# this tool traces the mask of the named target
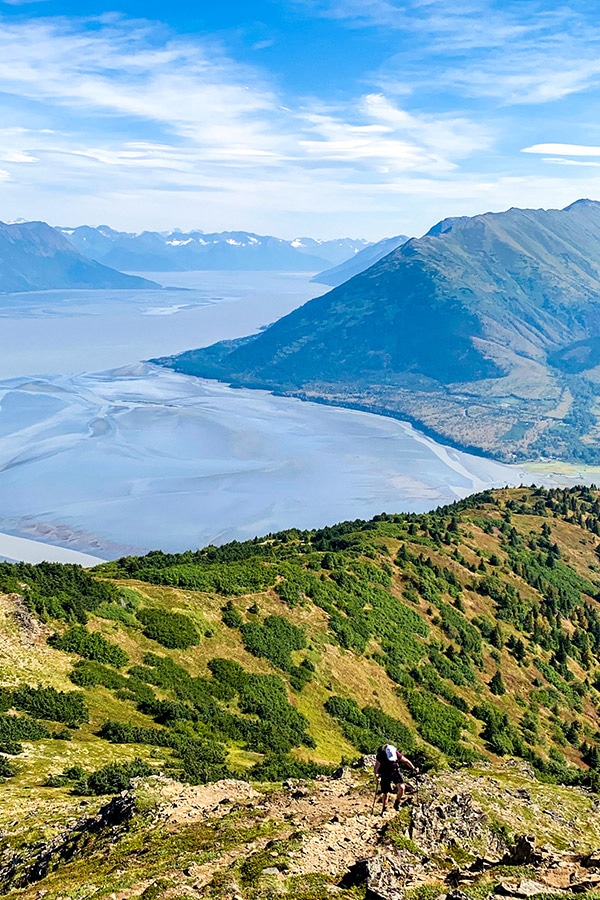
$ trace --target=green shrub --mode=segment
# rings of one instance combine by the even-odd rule
[[[252,780],[263,782],[278,782],[289,778],[306,779],[312,779],[320,775],[331,775],[336,767],[323,765],[311,762],[306,762],[281,754],[272,754],[266,756],[262,762],[256,764],[250,769],[249,776]]]
[[[414,691],[406,691],[406,701],[411,715],[415,721],[419,732],[426,741],[446,753],[451,755],[456,752],[463,728],[466,727],[466,718],[458,710],[440,702],[424,692]]]
[[[130,609],[127,605],[122,605],[121,602],[113,603],[105,603],[99,605],[95,611],[95,615],[104,619],[121,623],[134,628],[139,628],[139,624],[135,615],[135,607]]]
[[[82,795],[95,795],[116,794],[126,789],[133,777],[146,777],[154,771],[144,760],[137,758],[131,762],[121,763],[111,763],[75,781],[73,792]]]
[[[70,680],[79,687],[90,687],[101,685],[111,690],[117,690],[127,687],[129,680],[124,676],[110,668],[94,660],[79,660],[75,665],[69,676]]]
[[[488,749],[501,756],[506,755],[523,755],[523,746],[515,729],[511,724],[507,714],[500,711],[490,704],[483,703],[474,707],[472,713],[475,717],[483,721],[485,725],[482,735],[487,744]]]
[[[366,706],[361,710],[354,700],[333,696],[325,702],[325,708],[328,713],[339,721],[343,732],[347,739],[363,753],[374,753],[383,743],[392,742],[407,753],[411,752],[415,746],[413,734],[402,722],[386,714],[376,707]]]
[[[230,599],[222,608],[222,622],[228,627],[233,629],[236,628],[241,628],[244,623],[243,619],[239,612]]]
[[[262,738],[260,752],[272,751],[286,753],[295,746],[303,745],[312,747],[316,744],[308,732],[308,720],[288,702],[284,681],[278,677],[273,675],[261,675],[249,674],[239,691],[239,705],[242,712],[255,715],[264,724],[261,730]]]
[[[23,751],[20,741],[33,741],[45,739],[50,737],[50,733],[44,725],[27,716],[7,715],[0,715],[0,752],[15,756]]]
[[[31,610],[43,620],[56,619],[85,623],[89,612],[93,612],[102,602],[114,602],[118,597],[118,590],[114,585],[94,579],[85,569],[78,565],[44,562],[36,565],[24,563],[0,563],[0,584],[24,594],[27,603]]]
[[[491,693],[498,696],[502,695],[506,693],[506,688],[503,681],[500,671],[497,671],[492,677],[490,681],[489,686]]]
[[[190,703],[200,710],[207,710],[215,707],[211,692],[212,684],[208,679],[190,676],[186,669],[179,665],[169,658],[149,653],[144,656],[144,666],[133,666],[129,671],[131,681],[151,684],[164,689],[172,691],[178,699]]]
[[[111,665],[119,668],[128,663],[128,655],[119,647],[105,638],[98,632],[90,632],[82,625],[71,628],[61,635],[55,634],[49,638],[49,642],[54,648],[66,652],[76,653],[84,658]]]
[[[428,648],[428,656],[431,663],[441,677],[446,679],[457,686],[463,686],[468,685],[475,686],[477,682],[476,676],[465,657],[459,654],[453,653],[451,659],[448,653],[448,649],[444,654],[434,647]]]
[[[217,689],[211,688],[215,695],[226,701],[230,701],[241,688],[247,678],[247,674],[241,665],[234,661],[229,659],[214,658],[208,661],[208,667],[211,672],[216,683]]]
[[[153,583],[206,592],[215,592],[227,596],[239,596],[265,590],[274,585],[277,578],[277,570],[261,560],[255,559],[212,563],[190,561],[158,568],[147,568],[137,572],[136,577]]]
[[[230,774],[226,768],[224,747],[213,739],[206,739],[189,732],[165,728],[146,728],[108,721],[100,729],[99,736],[115,744],[128,744],[133,743],[172,748],[180,759],[180,778],[191,783],[204,783],[226,777]]]
[[[137,617],[144,627],[143,632],[147,637],[170,649],[186,649],[191,646],[197,645],[200,641],[200,636],[196,627],[190,618],[184,614],[169,612],[164,610],[151,608],[143,608],[137,612]]]
[[[204,784],[232,776],[226,765],[226,755],[222,746],[213,743],[196,741],[183,744],[179,749],[179,753],[182,763],[182,780],[192,784]]]
[[[0,779],[5,779],[13,777],[16,773],[16,769],[4,756],[0,756]]]
[[[34,717],[63,723],[71,727],[76,727],[89,721],[88,710],[84,703],[82,694],[78,692],[60,692],[51,687],[38,687],[22,686],[12,691],[13,705],[16,709],[24,710]]]
[[[242,638],[245,648],[255,656],[267,658],[272,664],[283,671],[290,672],[293,667],[291,652],[306,648],[306,635],[304,630],[296,626],[287,619],[277,615],[270,615],[264,619],[263,623],[248,623],[241,627]],[[306,681],[311,677],[308,671]]]

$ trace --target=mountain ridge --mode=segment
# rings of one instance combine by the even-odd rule
[[[153,361],[180,371],[328,402],[376,409],[420,423],[437,436],[458,446],[471,446],[506,461],[542,456],[599,461],[595,410],[596,376],[593,369],[572,373],[562,361],[572,344],[581,357],[580,343],[591,340],[600,322],[600,202],[579,201],[562,210],[515,210],[441,221],[422,238],[412,238],[365,271],[281,319],[257,336]],[[586,355],[595,360],[591,346]]]
[[[101,289],[106,288],[128,289],[135,288],[146,288],[159,289],[160,285],[143,278],[124,274],[102,264],[89,260],[77,251],[60,233],[44,222],[28,222],[9,225],[0,222],[0,292],[15,292],[65,288]]]
[[[314,276],[310,281],[321,284],[326,284],[333,287],[339,286],[354,275],[360,273],[409,240],[408,235],[400,235],[383,239],[374,244],[368,246],[361,250],[349,259]]]
[[[112,266],[130,271],[199,271],[204,270],[313,271],[337,264],[353,256],[370,243],[361,239],[318,240],[306,237],[289,240],[243,231],[231,231],[208,233],[201,230],[162,232],[145,231],[140,233],[119,232],[107,226],[80,226],[76,228],[57,228],[84,256]]]

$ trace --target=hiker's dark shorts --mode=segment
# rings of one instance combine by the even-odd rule
[[[404,784],[404,780],[400,772],[395,772],[382,776],[381,783],[381,792],[384,794],[395,792],[398,784]]]

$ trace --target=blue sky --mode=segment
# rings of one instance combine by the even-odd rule
[[[600,13],[595,3],[476,0],[253,0],[246,3],[198,0],[194,3],[122,0],[93,3],[83,0],[0,1],[0,219],[43,219],[57,225],[104,224],[128,230],[181,228],[244,229],[286,237],[351,235],[374,239],[398,233],[421,234],[440,218],[519,206],[563,206],[580,197],[600,198]]]

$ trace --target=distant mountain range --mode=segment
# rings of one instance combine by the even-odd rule
[[[87,258],[77,251],[65,237],[42,221],[8,225],[0,222],[0,292],[15,292],[51,289],[102,288],[130,289],[141,288],[160,288],[154,282],[135,276],[127,275]]]
[[[115,231],[107,226],[82,226],[75,228],[61,228],[57,229],[84,256],[120,270],[137,271],[251,270],[316,271],[336,265],[354,256],[370,244],[366,240],[345,238],[337,240],[318,240],[303,237],[291,241],[240,231],[216,233],[206,233],[202,231],[161,233],[148,231],[138,234]]]
[[[400,235],[384,239],[374,244],[369,245],[345,261],[316,275],[312,278],[313,282],[336,287],[373,265],[382,258],[408,241],[409,237],[405,235]]]
[[[563,210],[514,210],[441,221],[422,238],[410,240],[362,273],[283,318],[258,335],[155,361],[178,371],[281,392],[323,402],[355,406],[412,420],[430,432],[463,447],[479,449],[503,459],[543,456],[600,461],[598,408],[600,395],[600,203],[582,199]]]

